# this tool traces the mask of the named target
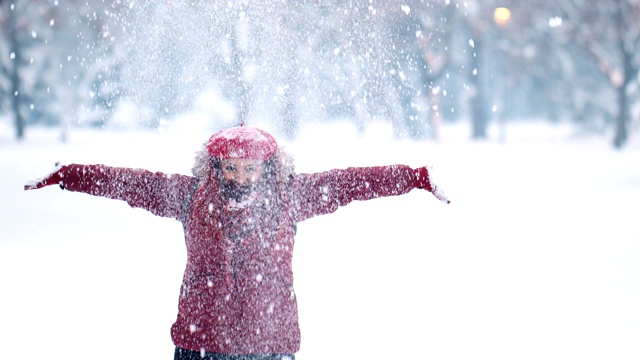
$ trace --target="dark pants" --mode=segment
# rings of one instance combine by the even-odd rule
[[[202,357],[200,351],[191,351],[176,347],[174,355],[174,360],[295,360],[295,356],[291,354],[259,354],[237,355],[228,354],[210,353],[206,353]]]

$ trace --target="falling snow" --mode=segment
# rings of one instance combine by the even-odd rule
[[[23,186],[35,186],[56,162],[102,164],[178,174],[191,174],[194,156],[213,132],[239,122],[268,129],[294,158],[297,173],[315,173],[331,169],[398,164],[429,166],[439,187],[435,197],[453,200],[446,206],[424,191],[415,190],[404,196],[351,203],[330,215],[295,224],[295,287],[283,283],[277,294],[287,301],[298,301],[303,341],[297,360],[345,358],[639,359],[640,355],[640,242],[636,225],[640,192],[640,148],[636,139],[621,139],[630,147],[615,153],[603,139],[621,128],[631,134],[638,128],[638,17],[631,9],[638,1],[589,3],[584,10],[572,1],[511,4],[508,21],[498,21],[491,2],[438,0],[393,2],[109,1],[55,2],[10,2],[0,4],[0,51],[5,60],[0,67],[0,93],[7,94],[0,116],[0,167],[4,176],[0,197],[5,205],[0,212],[0,338],[9,346],[0,346],[0,359],[26,358],[117,359],[125,353],[133,358],[170,358],[174,350],[168,330],[175,319],[179,299],[196,290],[209,293],[232,280],[234,265],[225,262],[228,277],[202,276],[193,281],[199,288],[181,288],[187,255],[184,238],[187,227],[119,202],[60,191],[58,186],[24,193]],[[245,285],[262,290],[275,282],[271,273],[283,269],[279,261],[248,271]],[[279,202],[244,198],[225,209],[238,212],[258,206],[271,210]],[[282,313],[282,304],[266,296],[255,313],[271,319]],[[293,251],[292,244],[265,241],[260,249],[274,249],[274,258]],[[250,216],[236,226],[238,234],[252,230],[268,217]],[[13,126],[22,115],[28,131],[23,142],[12,141]],[[217,216],[218,206],[208,200],[200,203],[206,222]],[[225,289],[218,294],[225,307],[239,302],[239,293]],[[333,204],[329,187],[317,188],[325,207]],[[188,320],[184,333],[199,334],[203,327]],[[229,242],[228,254],[238,254],[245,241]],[[270,332],[268,325],[247,328],[255,336]],[[609,20],[614,14],[625,18],[625,28]],[[344,185],[373,191],[374,183]],[[219,341],[230,345],[238,340],[226,337]],[[127,187],[117,186],[113,191],[122,195]],[[222,324],[230,319],[225,314],[216,317]]]

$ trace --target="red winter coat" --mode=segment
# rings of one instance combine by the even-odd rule
[[[143,208],[159,216],[174,218],[184,224],[187,253],[187,263],[181,288],[177,319],[170,330],[176,346],[189,350],[235,354],[264,353],[294,353],[299,350],[300,340],[296,299],[293,287],[292,258],[296,223],[318,215],[331,213],[354,200],[366,200],[379,197],[404,194],[414,188],[415,178],[413,170],[403,165],[335,170],[311,174],[287,174],[282,180],[285,191],[257,196],[249,206],[222,204],[218,191],[218,181],[211,175],[204,179],[193,176],[171,175],[138,169],[108,167],[103,165],[83,165],[71,164],[64,170],[64,185],[66,189],[125,201],[133,207]]]

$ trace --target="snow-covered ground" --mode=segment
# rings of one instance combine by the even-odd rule
[[[469,142],[467,126],[444,126],[440,142],[395,141],[386,125],[373,126],[360,138],[351,126],[342,124],[307,126],[298,140],[284,144],[295,159],[300,173],[340,167],[399,163],[434,166],[438,181],[453,203],[445,205],[426,192],[415,190],[404,196],[351,204],[332,215],[315,218],[299,224],[294,263],[303,337],[299,360],[332,359],[635,359],[640,359],[640,149],[636,143],[621,151],[614,151],[606,140],[573,136],[567,129],[532,124],[509,127],[506,144],[493,141]],[[120,202],[62,191],[55,187],[34,191],[22,191],[25,181],[47,174],[56,161],[141,167],[156,171],[189,173],[194,153],[209,134],[170,130],[160,134],[74,131],[66,145],[57,142],[58,132],[32,129],[26,142],[15,143],[7,130],[0,135],[0,359],[172,359],[173,347],[168,331],[176,315],[178,294],[185,258],[181,224],[173,220],[159,218]]]

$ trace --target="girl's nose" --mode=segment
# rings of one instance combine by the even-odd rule
[[[236,182],[241,185],[249,185],[254,182],[255,177],[254,174],[249,173],[240,171],[242,172],[239,172],[236,178]]]

